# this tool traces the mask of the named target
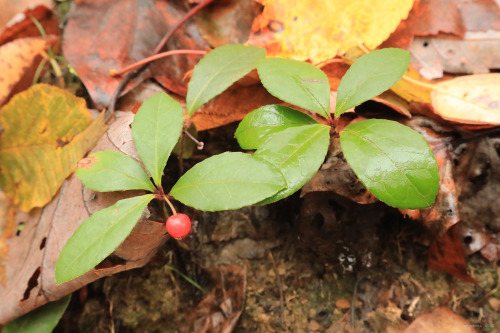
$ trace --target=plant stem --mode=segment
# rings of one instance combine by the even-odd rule
[[[186,275],[181,272],[177,269],[176,268],[169,265],[164,265],[164,268],[169,269],[177,273],[187,281],[192,284],[192,285],[198,289],[204,294],[208,293],[207,292],[206,290],[193,280]]]
[[[120,70],[116,70],[112,69],[110,71],[110,75],[115,76],[119,76],[125,73],[138,68],[153,61],[173,55],[204,55],[208,53],[206,51],[198,50],[192,50],[183,49],[179,50],[174,50],[160,53],[141,60]]]
[[[178,157],[179,176],[179,178],[183,175],[184,171],[183,157],[184,153],[184,144],[185,138],[184,131],[182,131],[181,134],[179,141],[180,145],[180,151]]]
[[[197,140],[194,136],[190,134],[186,128],[184,131],[184,132],[191,140],[197,144],[197,148],[198,150],[202,150],[204,147],[204,142]]]
[[[177,213],[173,205],[172,204],[164,194],[163,197],[164,199],[171,209],[173,213],[173,215],[177,215]]]

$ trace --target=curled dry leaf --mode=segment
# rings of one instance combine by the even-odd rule
[[[472,75],[459,77],[454,79],[436,84],[436,88],[431,94],[432,105],[435,113],[445,119],[465,124],[482,125],[490,125],[495,126],[500,125],[500,73],[490,73],[492,74]]]
[[[0,323],[7,322],[50,301],[56,300],[99,278],[142,266],[155,254],[157,248],[168,238],[163,224],[148,220],[147,210],[126,240],[105,260],[94,269],[79,277],[56,287],[55,278],[55,265],[62,248],[68,239],[82,222],[91,214],[114,203],[119,200],[144,193],[140,191],[97,193],[84,188],[79,179],[73,174],[62,186],[58,194],[44,209],[33,209],[29,214],[18,216],[18,223],[24,222],[24,228],[18,236],[12,236],[6,243],[9,248],[7,259],[7,278],[5,287],[0,284],[0,298],[4,303],[0,316]],[[120,112],[117,122],[111,125],[109,132],[103,136],[93,151],[118,149],[107,137],[113,137],[112,133],[131,131],[126,122],[120,122]],[[120,129],[114,124],[119,124]]]
[[[32,83],[37,67],[42,59],[42,55],[46,50],[48,46],[53,46],[58,39],[52,35],[46,38],[40,37],[34,37],[19,39],[6,44],[0,47],[0,73],[2,73],[2,78],[0,81],[0,107],[4,104],[15,94],[29,87]]]
[[[340,143],[338,138],[333,138],[330,144],[329,150],[325,161],[318,172],[302,187],[301,196],[302,197],[311,192],[318,192],[331,191],[348,198],[357,203],[366,204],[378,201],[378,199],[366,189],[364,185],[361,183],[343,157]]]
[[[443,71],[448,73],[467,74],[478,74],[489,73],[490,68],[500,68],[500,55],[495,51],[500,48],[499,31],[492,37],[486,33],[476,33],[472,36],[467,36],[463,39],[451,39],[447,36],[439,38],[421,37],[415,38],[410,48],[413,59],[412,63],[426,79],[435,79],[443,77]]]
[[[246,280],[246,272],[243,268],[233,265],[218,265],[220,266],[208,267],[207,270],[215,284],[214,288],[205,297],[190,314],[189,319],[188,329],[180,331],[201,333],[214,332],[229,333],[234,331],[245,304]]]
[[[462,238],[460,238],[457,231],[460,224],[458,223],[447,230],[447,232],[435,239],[429,250],[428,263],[429,269],[450,274],[463,281],[475,284],[477,285],[476,280],[467,274],[467,269],[466,265],[465,252]]]

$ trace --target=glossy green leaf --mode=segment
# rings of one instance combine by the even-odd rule
[[[268,135],[281,131],[290,127],[300,126],[308,124],[317,124],[317,121],[302,112],[290,108],[285,106],[275,105],[266,105],[251,112],[241,121],[235,133],[237,139],[240,146],[244,149],[257,149],[262,143]]]
[[[211,157],[196,165],[183,175],[171,190],[171,195],[176,199],[187,205],[201,210],[212,211],[235,209],[254,204],[276,193],[286,187],[282,174],[267,162],[251,155],[238,152],[228,152]]]
[[[128,190],[141,189],[153,192],[155,189],[149,178],[138,161],[129,156],[117,151],[100,151],[90,155],[85,159],[79,162],[80,168],[75,172],[78,177],[87,188],[95,191],[104,192]]]
[[[2,328],[2,333],[50,333],[54,329],[64,313],[71,299],[71,294],[56,301],[50,302],[16,319],[6,324]]]
[[[258,62],[266,56],[266,49],[237,44],[232,45],[225,45],[217,48],[209,53],[195,66],[192,77],[188,85],[188,90],[186,100],[187,113],[191,115],[201,106],[224,91],[235,82],[256,68]]]
[[[368,53],[358,58],[342,78],[337,91],[337,99],[335,113],[336,117],[340,116],[343,112],[364,102],[378,95],[387,90],[401,78],[409,66],[410,60],[410,55],[407,51],[396,48],[387,48]]]
[[[310,63],[303,62],[290,59],[272,58],[266,58],[259,63],[257,67],[260,79],[265,88],[274,96],[284,101],[315,112],[326,118],[330,118],[330,88],[328,79],[325,73]]]
[[[134,118],[132,125],[132,133],[135,147],[139,156],[152,177],[157,186],[161,185],[161,181],[162,173],[169,157],[181,134],[184,119],[181,105],[171,97],[164,93],[159,93],[149,98],[142,104]]]
[[[253,155],[269,162],[282,172],[285,178],[287,184],[287,188],[282,190],[273,196],[260,203],[265,204],[277,201],[294,193],[302,187],[318,170],[324,161],[330,143],[329,127],[321,124],[316,124],[297,127],[292,127],[270,136],[266,140]]]
[[[371,119],[352,124],[344,128],[340,133],[340,140],[343,153],[348,163],[362,182],[375,196],[388,205],[404,209],[413,209],[429,207],[433,204],[439,188],[439,176],[437,163],[429,146],[422,135],[406,126],[393,121],[385,120]]]
[[[130,233],[136,224],[148,203],[154,198],[154,195],[150,194],[121,200],[113,205],[97,212],[84,221],[67,241],[60,254],[57,262],[55,275],[57,285],[63,283],[82,275],[96,266],[117,248],[125,239]]]

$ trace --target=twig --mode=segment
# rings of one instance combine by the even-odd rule
[[[198,50],[190,50],[184,49],[180,50],[174,50],[160,53],[141,60],[120,70],[111,69],[109,73],[113,76],[119,76],[125,73],[138,68],[143,65],[147,64],[156,60],[164,58],[173,55],[180,55],[178,54],[187,55],[204,55],[208,53],[206,51]]]
[[[286,325],[285,318],[285,305],[283,288],[281,280],[277,266],[271,251],[269,249],[268,254],[270,259],[272,263],[276,278],[280,295],[280,302],[281,314],[280,316],[281,324],[286,333],[287,331],[288,333],[288,329]]]

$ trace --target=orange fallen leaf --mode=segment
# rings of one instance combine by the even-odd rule
[[[431,310],[431,312],[420,315],[403,333],[429,333],[442,332],[465,333],[477,333],[472,324],[446,307],[441,306]]]
[[[42,5],[33,8],[29,8],[21,14],[16,15],[16,20],[12,20],[0,35],[0,46],[16,39],[30,37],[40,37],[41,33],[35,24],[35,20],[39,22],[45,32],[46,35],[52,35],[59,36],[61,33],[58,20],[54,12],[48,8]]]
[[[2,73],[2,77],[0,80],[0,106],[4,104],[12,95],[29,87],[32,83],[36,68],[42,59],[41,54],[58,39],[50,36],[46,38],[40,37],[23,38],[15,40],[0,47],[0,73]]]
[[[284,0],[257,0],[265,6],[262,14],[255,19],[252,29],[253,33],[249,40],[249,44],[266,47],[268,51],[268,56],[292,58],[300,60],[309,59],[316,64],[343,54],[353,47],[363,43],[368,49],[374,49],[384,41],[397,27],[402,19],[406,18],[413,4],[413,0],[357,0],[347,1],[341,0],[319,1],[301,1],[291,2]]]
[[[445,272],[454,276],[459,279],[470,283],[477,284],[476,280],[467,274],[466,262],[465,257],[465,252],[462,239],[458,237],[457,230],[459,223],[452,225],[445,234],[437,238],[431,246],[429,250],[428,263],[429,269],[442,272]]]
[[[445,119],[465,124],[480,125],[500,125],[500,73],[491,73],[489,74],[471,75],[459,77],[436,84],[436,88],[431,94],[432,105],[435,113]]]
[[[38,5],[43,5],[50,8],[53,7],[53,0],[18,0],[14,1],[10,0],[0,0],[0,30],[3,30],[9,21],[17,14],[22,12],[28,8],[28,7],[32,7]]]

